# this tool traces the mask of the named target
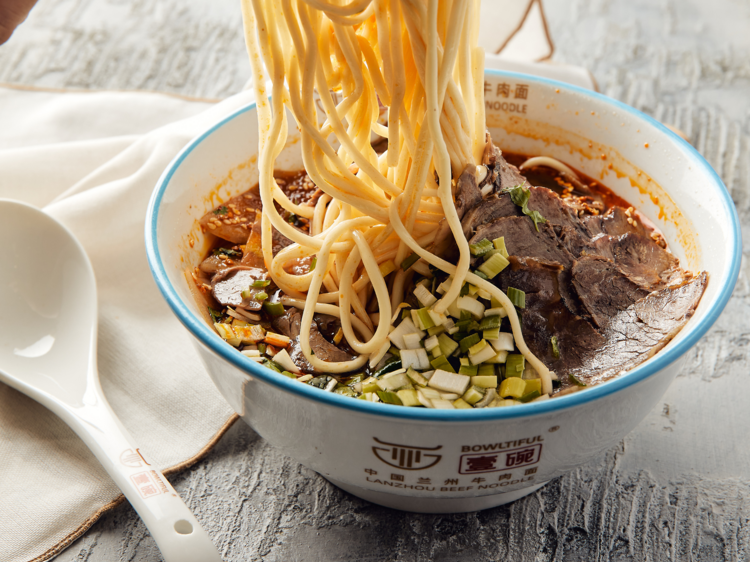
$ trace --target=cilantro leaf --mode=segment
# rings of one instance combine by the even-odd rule
[[[219,255],[225,255],[230,258],[240,259],[244,256],[241,251],[221,247],[221,248],[216,249],[212,252],[214,256]]]
[[[519,185],[504,189],[503,192],[508,193],[513,203],[520,207],[523,213],[529,217],[534,223],[537,233],[539,230],[538,223],[547,223],[546,219],[537,211],[528,209],[528,203],[530,196],[530,190],[522,185]]]
[[[222,206],[212,211],[214,215],[227,215],[228,211],[228,209],[226,206]]]

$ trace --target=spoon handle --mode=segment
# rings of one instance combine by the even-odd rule
[[[99,396],[95,404],[78,409],[67,409],[65,420],[86,443],[142,519],[156,542],[166,562],[221,562],[221,556],[208,535],[193,514],[158,468],[148,463],[103,397]]]

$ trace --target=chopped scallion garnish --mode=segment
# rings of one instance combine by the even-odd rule
[[[475,243],[469,245],[470,251],[472,255],[477,256],[481,256],[493,249],[493,244],[489,240],[485,238]]]
[[[525,357],[520,354],[508,354],[505,365],[506,372],[505,374],[506,378],[511,377],[516,377],[521,378],[525,367]]]
[[[507,291],[507,295],[509,299],[516,307],[521,308],[525,308],[525,292],[521,290],[512,287],[508,287]]]
[[[262,302],[268,299],[268,295],[265,291],[261,291],[257,293],[256,293],[254,297],[256,301]]]
[[[314,256],[311,261],[309,270],[310,272],[314,271],[317,263],[317,256]]]
[[[493,240],[493,244],[496,250],[498,250],[505,258],[509,257],[505,244],[504,237],[500,237]]]
[[[279,302],[272,302],[264,301],[263,306],[264,310],[273,317],[277,317],[282,316],[285,312],[283,305]]]
[[[269,280],[257,279],[259,280],[254,280],[252,284],[251,283],[251,287],[256,288],[264,288],[270,285],[271,281]]]
[[[484,317],[480,322],[479,327],[480,330],[490,330],[500,328],[502,323],[502,318],[498,314],[493,316]]]
[[[468,336],[462,339],[459,343],[462,353],[467,353],[471,347],[479,343],[481,339],[480,335],[475,333]]]
[[[577,386],[583,387],[588,386],[583,382],[573,375],[568,373],[568,377],[571,383],[575,384]]]
[[[419,256],[415,251],[409,256],[403,260],[400,266],[404,271],[408,270],[419,258]]]
[[[557,336],[552,336],[550,340],[552,351],[553,356],[556,360],[560,358],[560,352],[558,340]]]
[[[509,265],[509,261],[499,253],[493,255],[478,268],[478,270],[486,275],[490,280],[502,271]]]

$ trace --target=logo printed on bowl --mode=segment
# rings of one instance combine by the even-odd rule
[[[442,456],[431,453],[425,451],[436,451],[442,449],[442,445],[435,447],[422,447],[390,443],[382,441],[374,436],[374,441],[383,446],[373,446],[372,449],[376,457],[387,465],[404,470],[422,470],[433,467],[441,460]]]
[[[459,474],[468,474],[494,472],[509,470],[523,466],[528,466],[540,462],[542,445],[538,444],[532,446],[515,449],[492,454],[483,453],[463,455],[460,457],[459,470]]]

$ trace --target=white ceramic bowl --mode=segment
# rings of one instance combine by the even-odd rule
[[[377,404],[336,395],[297,382],[258,365],[229,346],[200,318],[183,275],[185,267],[197,265],[206,246],[197,221],[211,207],[256,183],[257,126],[254,105],[240,109],[192,141],[167,168],[153,194],[146,223],[147,253],[155,280],[172,310],[192,335],[211,378],[229,403],[257,432],[277,448],[349,492],[379,504],[409,511],[436,512],[472,511],[499,505],[526,495],[548,481],[587,462],[622,439],[655,406],[678,371],[681,357],[712,325],[728,301],[737,279],[741,253],[739,222],[730,195],[714,171],[690,145],[648,116],[603,95],[545,79],[505,72],[486,71],[487,124],[497,145],[510,152],[551,155],[600,180],[659,226],[684,268],[709,271],[709,285],[694,316],[676,338],[653,358],[624,375],[581,392],[551,400],[512,407],[475,410],[434,410]],[[301,169],[296,132],[290,124],[290,143],[279,160],[280,168]]]

